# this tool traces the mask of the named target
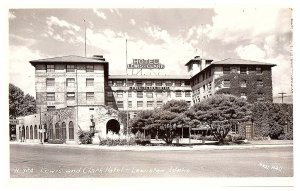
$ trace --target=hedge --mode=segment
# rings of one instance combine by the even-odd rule
[[[254,133],[255,137],[265,137],[269,136],[272,139],[293,139],[293,105],[291,104],[268,103],[265,102],[258,102],[253,105],[252,112],[252,116],[254,129]]]

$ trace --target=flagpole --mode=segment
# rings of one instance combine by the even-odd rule
[[[127,56],[127,38],[126,41],[126,82],[127,96],[127,115],[126,113],[127,117],[126,124],[127,122],[126,126],[127,125],[126,129],[127,127],[127,132],[126,130],[127,135],[129,134],[128,132],[129,120],[128,122],[129,118],[128,108],[129,110],[128,101],[129,92],[128,81],[128,74],[127,63],[128,65],[127,59],[128,61]]]

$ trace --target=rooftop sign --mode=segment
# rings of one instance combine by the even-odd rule
[[[129,69],[164,69],[165,67],[165,65],[160,63],[159,60],[160,59],[133,59],[133,60],[132,64],[128,64],[127,67]]]

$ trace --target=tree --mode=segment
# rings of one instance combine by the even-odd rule
[[[187,102],[183,100],[171,100],[167,102],[162,106],[161,110],[169,111],[175,113],[182,113],[186,112],[189,108],[189,106]]]
[[[142,111],[138,113],[136,117],[130,120],[130,126],[134,133],[138,131],[145,130],[149,130],[153,132],[157,132],[159,137],[161,137],[167,144],[171,144],[176,135],[176,130],[179,126],[186,127],[184,124],[186,119],[184,112],[188,110],[188,105],[185,101],[181,100],[180,101],[176,100],[171,100],[163,105],[160,109],[157,109],[153,111]]]
[[[224,143],[226,137],[230,130],[232,125],[247,121],[251,118],[251,105],[249,104],[243,99],[230,95],[215,95],[199,103],[196,103],[186,114],[190,119],[192,121],[197,121],[202,123],[205,122],[214,130],[213,133],[214,137],[220,142],[218,143]]]
[[[131,131],[135,133],[135,132],[140,131],[144,129],[145,129],[145,127],[149,125],[154,124],[154,111],[146,110],[144,111],[140,111],[134,118],[129,121],[129,125],[131,129]]]
[[[24,108],[23,111],[23,115],[28,115],[36,113],[36,101],[34,97],[28,94],[26,94],[24,98],[23,107]]]
[[[21,116],[26,115],[32,114],[36,112],[36,103],[34,97],[30,96],[32,95],[26,94],[24,97],[24,92],[18,87],[12,84],[9,84],[9,112],[10,118],[13,118]]]
[[[158,110],[158,111],[154,113],[154,122],[153,124],[148,126],[148,128],[151,128],[156,127],[158,131],[159,136],[167,143],[165,144],[172,144],[173,139],[175,138],[176,134],[177,125],[182,122],[181,115],[176,113],[165,110]]]

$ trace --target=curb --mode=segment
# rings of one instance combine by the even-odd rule
[[[186,146],[182,147],[160,146],[109,146],[87,145],[78,145],[56,144],[46,144],[32,143],[28,143],[10,142],[10,145],[27,145],[38,146],[68,148],[73,148],[82,149],[93,150],[114,151],[146,151],[144,152],[151,151],[190,151],[221,150],[236,150],[255,149],[264,148],[293,147],[293,145],[291,144],[269,145],[256,145],[230,146],[225,145],[223,146],[212,145],[190,146],[192,147]]]

